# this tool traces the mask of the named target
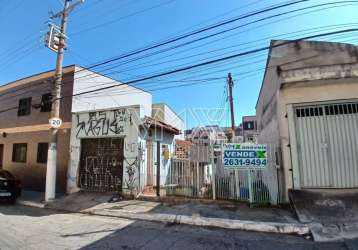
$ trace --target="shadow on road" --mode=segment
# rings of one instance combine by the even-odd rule
[[[347,250],[346,242],[322,243],[316,243],[297,236],[253,232],[212,229],[172,224],[161,224],[149,222],[143,222],[137,221],[98,240],[81,248],[82,250],[97,249],[247,249],[245,250],[254,249],[324,249]]]
[[[9,203],[4,201],[0,201],[0,214],[4,215],[23,216],[37,217],[48,216],[54,214],[67,214],[67,212],[52,210],[46,209],[42,209],[29,207],[18,205],[9,204]]]

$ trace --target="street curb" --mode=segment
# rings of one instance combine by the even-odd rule
[[[128,211],[112,211],[108,209],[75,211],[67,209],[52,207],[54,206],[47,206],[47,204],[28,201],[18,200],[17,203],[21,205],[33,207],[49,209],[68,212],[86,214],[99,216],[114,217],[127,219],[166,223],[188,225],[206,227],[219,228],[235,230],[242,230],[269,233],[292,234],[301,236],[310,234],[310,228],[305,224],[270,222],[254,221],[244,220],[236,220],[219,218],[215,218],[196,216],[198,217],[184,215],[162,214],[135,213]]]
[[[134,213],[118,211],[114,212],[107,210],[102,210],[98,211],[84,211],[81,213],[87,213],[93,215],[107,216],[138,220],[157,222],[178,224],[208,227],[225,228],[223,229],[240,230],[262,232],[271,233],[290,234],[301,235],[306,235],[310,233],[309,227],[304,224],[270,222],[238,220],[226,219],[219,218],[199,217],[201,216],[195,217],[183,215],[161,214]]]
[[[31,207],[42,208],[46,208],[46,204],[42,203],[35,202],[31,201],[21,200],[22,199],[17,199],[16,202],[17,204]]]

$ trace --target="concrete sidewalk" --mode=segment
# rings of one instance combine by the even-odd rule
[[[331,241],[337,241],[347,239],[353,239],[358,238],[358,190],[354,189],[340,190],[329,189],[331,190],[290,190],[290,198],[292,201],[300,222],[312,225],[310,229],[313,237],[315,241],[320,241],[324,242]]]
[[[252,231],[304,235],[309,234],[309,229],[307,225],[299,223],[288,210],[275,208],[250,208],[245,204],[224,203],[219,205],[202,201],[194,201],[163,203],[159,202],[136,200],[121,200],[114,202],[108,202],[112,199],[112,194],[102,194],[86,192],[79,192],[61,198],[49,203],[45,204],[46,208],[70,212],[83,213],[94,215],[106,216],[165,223],[183,224],[199,226]]]

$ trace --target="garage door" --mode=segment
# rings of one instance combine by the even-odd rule
[[[108,191],[122,191],[123,163],[123,146],[124,142],[122,138],[100,138],[96,139],[81,139],[81,154],[79,179],[79,187],[84,190],[105,192]]]
[[[358,187],[358,103],[341,103],[339,104],[331,104],[299,107],[295,107],[297,147],[299,163],[300,179],[301,188],[347,188]]]

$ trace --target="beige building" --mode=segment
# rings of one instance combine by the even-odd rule
[[[174,137],[180,136],[180,130],[183,126],[182,120],[165,104],[152,104],[152,94],[133,86],[124,84],[108,77],[77,66],[72,65],[64,68],[60,109],[60,117],[63,122],[59,134],[57,168],[57,192],[75,192],[80,190],[97,191],[117,191],[130,194],[138,194],[147,186],[159,186],[166,185],[167,177],[171,166],[167,156],[174,154]],[[49,122],[51,107],[50,87],[54,76],[54,70],[35,75],[0,86],[0,167],[8,170],[21,179],[24,189],[41,191],[45,189],[48,142],[49,138]],[[104,89],[97,92],[97,88],[115,86],[109,90]]]
[[[49,122],[51,106],[49,101],[50,87],[53,77],[55,71],[50,71],[28,77],[0,86],[0,157],[0,166],[8,170],[21,179],[24,188],[33,190],[42,191],[44,190],[46,174],[47,152],[49,137]],[[60,111],[60,117],[63,121],[63,125],[59,131],[58,152],[57,185],[57,190],[61,192],[66,191],[66,186],[67,166],[69,158],[68,152],[70,139],[71,117],[71,98],[66,98],[61,102]],[[65,96],[72,94],[73,82],[75,66],[64,67],[64,74],[62,91],[61,95]]]
[[[259,132],[258,143],[266,143],[276,150],[275,159],[278,165],[280,192],[283,200],[288,201],[288,189],[353,188],[358,188],[358,54],[357,47],[347,44],[324,42],[304,41],[288,43],[287,41],[272,41],[267,62],[266,70],[256,107],[257,123]]]

